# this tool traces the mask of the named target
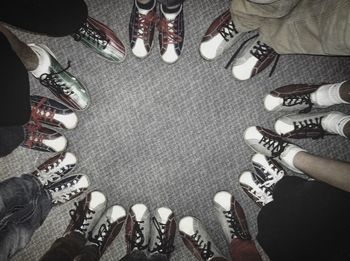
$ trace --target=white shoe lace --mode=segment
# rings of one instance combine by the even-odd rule
[[[52,191],[52,189],[49,190],[52,195],[53,199],[53,203],[64,203],[68,201],[74,196],[80,192],[81,190],[80,188],[76,188],[75,186],[78,182],[78,180],[74,180],[71,182],[69,182],[60,186],[61,187],[55,187]]]
[[[264,184],[259,184],[255,186],[257,187],[252,187],[249,192],[256,198],[257,198],[256,202],[259,203],[261,203],[263,206],[274,200],[273,199],[272,196],[269,191],[266,191],[266,188],[262,185]]]

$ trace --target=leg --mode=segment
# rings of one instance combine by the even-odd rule
[[[82,251],[79,254],[79,255],[74,258],[74,261],[96,261],[100,260],[100,256],[98,248],[96,245],[90,245],[83,247]]]
[[[258,216],[258,234],[257,239],[271,260],[346,260],[344,257],[349,254],[349,239],[348,234],[350,227],[348,222],[350,214],[349,206],[350,200],[349,194],[318,181],[309,181],[296,177],[286,176],[277,185],[273,195],[274,201],[262,208]]]
[[[0,102],[0,126],[19,126],[28,122],[30,117],[30,112],[29,83],[27,71],[20,58],[18,57],[6,36],[0,31],[0,56],[2,57],[0,60],[0,67],[2,83],[2,102]]]
[[[259,1],[233,0],[231,6],[231,14],[235,25],[236,25],[240,32],[245,32],[255,30],[259,28],[269,17],[274,19],[283,17],[290,13],[293,8],[297,5],[300,0],[278,0],[271,3],[265,4],[260,4]]]
[[[63,237],[56,240],[51,247],[44,255],[40,260],[41,261],[73,261],[75,257],[79,254],[83,247],[84,247],[86,240],[84,236],[77,232],[72,232]]]
[[[11,186],[10,192],[16,196],[9,199],[1,195],[2,200],[0,204],[4,206],[9,210],[6,216],[1,218],[0,223],[0,259],[5,261],[27,245],[36,229],[39,228],[46,218],[52,206],[51,197],[47,191],[42,189],[36,178],[26,175],[21,178],[14,179],[10,179],[8,183],[4,184],[6,186]],[[1,192],[6,192],[7,188],[1,187]]]
[[[22,126],[15,126],[11,127],[0,127],[0,157],[4,157],[8,155],[9,154],[21,144],[24,140],[24,131]]]
[[[0,21],[13,25],[26,30],[58,37],[68,35],[73,33],[82,26],[82,24],[86,21],[88,13],[86,5],[83,0],[77,0],[73,1],[65,0],[60,1],[48,0],[31,0],[27,1],[15,0],[0,10]]]
[[[335,187],[346,191],[350,193],[350,163],[343,162],[336,160],[325,158],[319,156],[315,156],[306,152],[298,152],[295,156],[293,160],[295,167],[299,169],[310,176],[318,180],[322,181]]]
[[[122,261],[143,261],[147,260],[147,258],[144,252],[142,251],[135,250],[121,259],[119,260]]]

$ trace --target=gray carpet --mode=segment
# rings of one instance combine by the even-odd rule
[[[215,0],[189,0],[185,3],[186,33],[183,55],[176,64],[170,66],[161,62],[157,43],[148,58],[141,61],[129,54],[125,62],[121,64],[108,63],[69,37],[55,39],[16,31],[19,37],[27,42],[43,43],[49,46],[64,65],[68,59],[72,61],[71,71],[86,83],[92,97],[92,106],[85,112],[79,114],[80,123],[76,130],[65,132],[70,144],[68,150],[76,153],[79,159],[78,172],[89,174],[92,181],[91,189],[99,189],[107,195],[110,204],[120,204],[127,208],[134,203],[143,202],[152,210],[161,206],[168,206],[175,211],[178,219],[186,215],[193,215],[201,219],[216,243],[227,256],[227,247],[212,208],[212,196],[219,190],[227,190],[233,193],[244,208],[248,219],[251,233],[256,236],[257,228],[256,219],[259,209],[242,191],[238,184],[238,176],[243,170],[251,169],[249,160],[253,153],[244,143],[242,136],[244,129],[252,124],[272,128],[274,120],[282,113],[269,113],[263,110],[262,99],[267,92],[277,87],[291,83],[306,83],[335,82],[347,79],[350,73],[350,58],[303,56],[282,56],[273,77],[268,78],[268,70],[250,81],[240,82],[233,79],[229,71],[223,68],[236,47],[215,62],[204,61],[199,55],[198,46],[201,38],[212,20],[229,7],[229,1]],[[68,212],[74,204],[70,203],[53,209],[42,227],[37,231],[28,247],[19,253],[13,260],[37,260],[63,232],[69,220]],[[90,15],[109,25],[127,45],[128,41],[128,24],[132,1],[110,0],[98,1],[88,0]],[[36,157],[50,157],[19,147],[8,157],[0,159],[1,179],[32,171]],[[296,142],[310,151],[321,155],[350,161],[349,141],[341,137],[332,137],[317,141],[300,141]],[[118,260],[126,253],[123,237],[119,236],[101,260]],[[177,236],[175,244],[176,248],[172,260],[194,260]],[[53,96],[31,77],[32,93]],[[332,108],[349,113],[349,108],[340,106]]]

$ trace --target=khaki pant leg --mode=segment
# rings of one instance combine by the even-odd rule
[[[232,12],[233,18],[238,28],[244,28],[243,24],[247,23],[246,29],[258,29],[262,40],[281,54],[304,54],[327,55],[350,55],[350,0],[303,0],[293,3],[297,5],[293,5],[283,17],[283,12],[288,9],[276,9],[275,18],[268,17],[266,7],[277,3],[280,1],[267,5],[258,5],[263,7],[260,17],[258,11],[257,4],[250,3],[246,0],[233,0],[231,11],[236,9],[236,13]],[[244,11],[250,11],[245,14]]]
[[[285,16],[290,13],[300,0],[277,0],[272,3],[268,4],[259,4],[252,1],[246,0],[232,0],[231,8],[231,12],[234,23],[241,32],[245,32],[255,30],[262,26],[262,25],[266,20],[266,18],[280,18]]]

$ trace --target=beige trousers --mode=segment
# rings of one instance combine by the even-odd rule
[[[260,39],[281,54],[304,54],[327,55],[350,55],[350,0],[277,0],[269,4],[260,4],[256,3],[252,0],[232,0],[231,9],[232,19],[239,30],[244,31],[258,30],[260,35]]]

